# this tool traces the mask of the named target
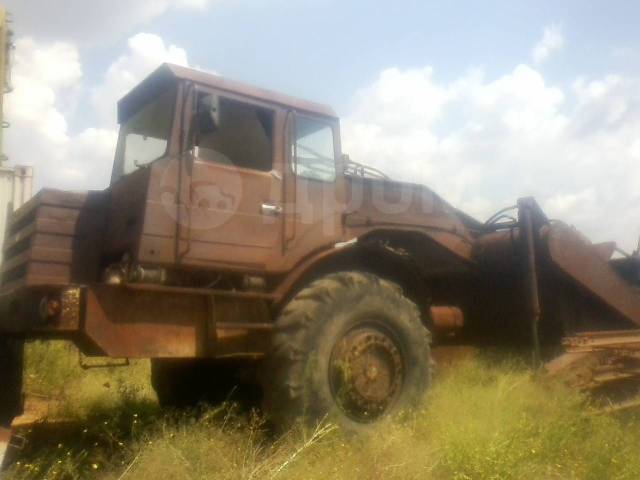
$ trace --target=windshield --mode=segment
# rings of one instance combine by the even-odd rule
[[[136,169],[148,164],[165,155],[168,146],[172,123],[176,92],[176,88],[171,88],[148,103],[121,125],[115,162],[114,178],[129,174]]]

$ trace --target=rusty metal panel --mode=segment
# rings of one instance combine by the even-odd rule
[[[570,337],[564,338],[562,342],[566,352],[547,363],[546,370],[549,375],[562,378],[573,386],[588,391],[612,394],[608,399],[609,409],[616,410],[638,405],[638,399],[635,394],[640,376],[640,330],[587,331]]]
[[[453,306],[432,306],[430,309],[430,315],[434,331],[433,333],[437,335],[446,336],[453,335],[463,328],[464,324],[464,316],[462,311],[459,307]]]
[[[107,355],[112,357],[145,358],[171,357],[180,358],[203,356],[205,352],[205,331],[209,314],[206,297],[168,292],[136,291],[118,287],[103,285],[94,285],[86,290],[86,316],[84,324],[84,334]]]
[[[377,229],[389,229],[422,231],[449,251],[466,260],[472,260],[473,239],[453,208],[434,192],[425,186],[381,179],[350,177],[347,183],[347,207],[345,215],[345,221],[347,228],[347,237],[359,236],[369,231]]]
[[[48,285],[64,285],[95,280],[98,274],[99,259],[104,220],[105,194],[101,192],[64,192],[53,190],[43,190],[26,204],[11,215],[7,228],[7,235],[4,247],[5,260],[0,270],[2,275],[2,292],[6,293],[21,286]]]
[[[82,310],[82,289],[79,287],[74,287],[70,288],[67,288],[60,293],[59,298],[60,306],[59,319],[58,317],[56,328],[64,331],[75,332],[80,330]]]
[[[190,173],[189,181],[183,185],[183,195],[178,194],[177,182],[180,166],[176,159],[159,161],[151,167],[151,178],[144,208],[144,219],[138,227],[140,240],[137,257],[141,262],[167,265],[176,263],[176,252],[183,267],[196,266],[203,268],[265,270],[279,249],[282,220],[276,216],[265,215],[261,209],[264,203],[280,204],[281,197],[278,181],[271,173],[227,166],[217,163],[196,159]],[[126,184],[131,181],[126,177],[119,182]],[[176,246],[176,235],[179,231],[179,242]],[[278,144],[275,134],[273,141]]]
[[[634,288],[622,279],[600,253],[574,229],[561,222],[553,222],[546,233],[546,237],[550,256],[552,260],[562,271],[612,309],[631,322],[640,325],[640,296]]]
[[[217,292],[203,289],[175,288],[150,285],[132,285],[128,288],[119,286],[93,285],[86,290],[86,315],[83,334],[105,355],[112,357],[141,358],[180,358],[261,355],[267,350],[269,338],[264,332],[271,329],[271,319],[266,297],[246,292]]]
[[[640,353],[640,330],[623,330],[603,331],[583,332],[570,337],[565,338],[562,343],[569,352],[587,352],[599,350],[618,350],[635,351]]]
[[[332,247],[335,243],[346,240],[343,216],[345,211],[344,196],[345,184],[344,177],[338,176],[335,182],[326,182],[297,176],[287,167],[285,177],[285,209],[284,213],[285,227],[285,237],[283,243],[284,256],[282,260],[281,270],[290,270],[311,252]]]
[[[228,325],[220,325],[216,332],[217,342],[215,358],[230,358],[237,357],[258,359],[264,356],[268,350],[271,340],[271,329],[272,325],[264,324],[257,324],[249,328],[236,327]]]
[[[510,229],[501,230],[484,234],[474,241],[473,253],[474,257],[480,266],[486,270],[497,271],[513,271],[521,268],[523,253],[520,231],[519,227],[515,227]]]
[[[602,258],[607,261],[609,261],[617,248],[616,242],[611,241],[607,242],[604,242],[592,245],[592,247],[596,252]]]
[[[270,173],[236,168],[197,159],[187,178],[186,169],[182,173],[182,195],[177,187],[182,167],[177,158],[166,158],[156,162],[144,173],[137,171],[113,184],[105,253],[114,256],[129,252],[133,254],[133,259],[145,264],[174,265],[179,262],[183,267],[191,266],[209,269],[235,269],[264,270],[279,245],[281,219],[264,215],[260,210],[263,203],[280,201],[276,180]],[[274,135],[274,144],[281,150],[281,144]]]
[[[120,179],[111,185],[109,192],[109,204],[105,214],[107,227],[104,237],[104,254],[116,258],[128,252],[136,259],[145,221],[145,205],[147,201],[150,174],[150,170],[158,168],[154,165],[152,169],[142,168]],[[174,228],[166,230],[165,235],[175,235],[175,225]]]

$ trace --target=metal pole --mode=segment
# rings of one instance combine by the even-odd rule
[[[519,217],[524,245],[526,249],[526,261],[525,270],[526,284],[531,317],[531,330],[533,353],[533,361],[535,368],[539,367],[541,360],[539,334],[538,328],[541,314],[536,263],[535,238],[531,208],[525,201],[518,201],[519,213]]]
[[[3,109],[4,99],[4,94],[9,92],[11,88],[9,84],[10,70],[10,55],[13,45],[11,41],[12,33],[9,27],[10,20],[4,7],[0,6],[0,167],[7,159],[3,149],[3,129],[10,125],[4,119]]]

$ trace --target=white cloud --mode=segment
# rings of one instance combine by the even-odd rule
[[[137,27],[147,24],[154,19],[172,10],[201,10],[207,8],[211,2],[210,0],[67,0],[63,2],[47,0],[5,0],[5,6],[12,14],[24,35],[36,36],[41,39],[63,39],[82,42],[82,46],[93,43],[110,42],[130,33]]]
[[[76,134],[70,133],[67,119],[72,113],[68,106],[76,103],[86,88],[82,83],[82,70],[77,47],[69,42],[39,43],[30,37],[17,40],[13,76],[14,91],[6,97],[6,117],[11,123],[11,127],[6,133],[6,150],[13,163],[34,164],[37,186],[78,189],[103,188],[108,184],[117,136],[115,112],[117,100],[160,64],[166,61],[187,65],[186,51],[172,45],[166,46],[161,38],[155,35],[142,33],[132,37],[128,43],[128,51],[114,62],[106,71],[102,84],[92,89],[91,103],[84,102],[84,108],[93,107],[95,116],[101,120],[94,127],[88,127]]]
[[[207,7],[210,2],[207,0],[179,0],[175,2],[177,7],[182,8],[186,8],[203,9]]]
[[[65,160],[61,163],[65,164],[66,175],[70,176],[65,178],[72,187],[78,189],[103,189],[108,185],[110,178],[117,139],[117,133],[115,129],[96,128],[90,127],[73,137],[68,146]]]
[[[105,74],[102,84],[96,87],[93,91],[91,100],[102,121],[106,124],[113,126],[116,122],[116,103],[121,98],[144,78],[161,64],[165,62],[187,66],[188,62],[186,51],[174,45],[166,45],[162,38],[156,35],[147,33],[139,33],[129,39],[127,52],[110,65]]]
[[[383,71],[375,82],[357,93],[351,113],[343,121],[343,148],[355,160],[378,167],[395,178],[429,185],[453,204],[481,218],[525,195],[534,195],[550,215],[572,222],[595,240],[618,239],[629,249],[633,247],[640,232],[640,143],[637,139],[640,123],[640,80],[615,76],[593,80],[577,79],[572,88],[564,89],[548,84],[540,72],[526,65],[519,65],[506,75],[489,81],[477,70],[450,82],[437,82],[431,68]]]
[[[15,75],[27,78],[35,79],[54,88],[67,87],[76,83],[83,77],[78,52],[74,45],[64,42],[55,42],[45,48],[40,48],[32,38],[22,38],[16,41],[16,52],[14,57],[15,67]]]
[[[549,58],[551,54],[561,49],[564,44],[564,38],[561,27],[558,25],[555,24],[545,27],[542,37],[533,48],[532,53],[532,58],[536,64],[540,64],[544,62]]]
[[[14,91],[6,97],[5,115],[12,127],[6,132],[6,148],[10,157],[19,157],[19,162],[36,164],[46,180],[57,175],[56,164],[62,160],[63,151],[69,141],[67,120],[56,104],[58,95],[79,85],[82,77],[82,72],[77,49],[72,44],[59,42],[46,46],[38,45],[31,37],[17,40],[13,72],[13,81]]]

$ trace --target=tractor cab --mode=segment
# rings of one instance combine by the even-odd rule
[[[113,262],[125,256],[135,263],[161,265],[204,266],[215,270],[236,269],[265,273],[285,270],[306,251],[331,241],[340,233],[340,209],[335,206],[342,176],[339,121],[334,112],[328,107],[230,81],[214,75],[165,63],[118,103],[120,130],[111,182],[110,214],[107,223],[105,254]]]

